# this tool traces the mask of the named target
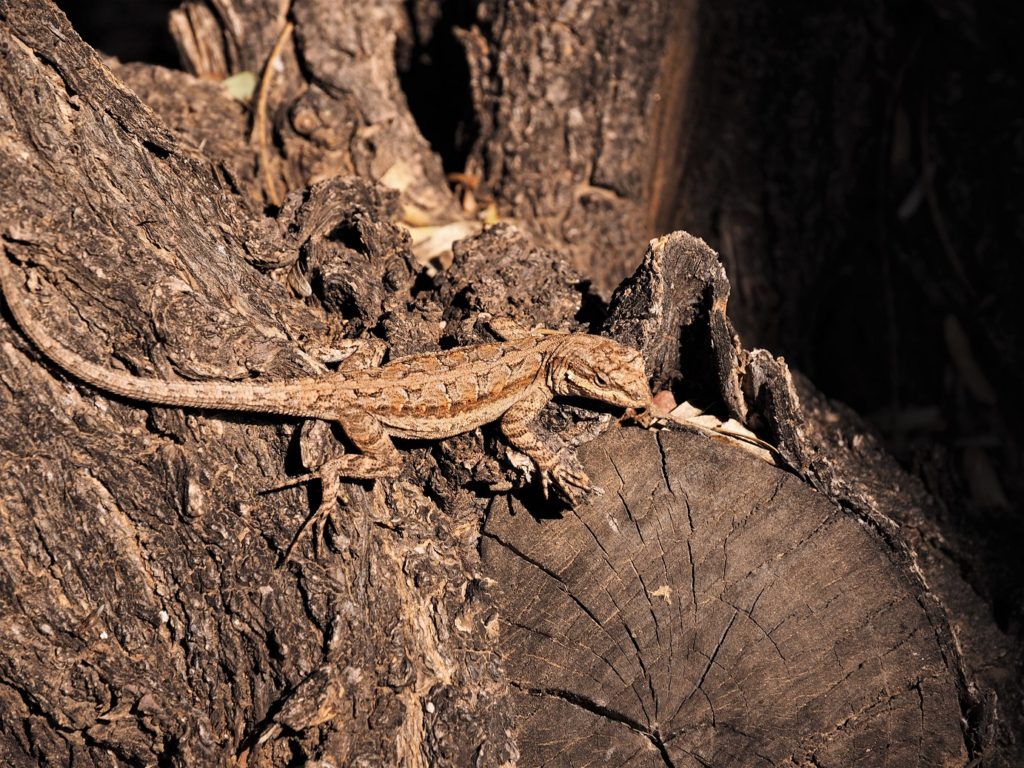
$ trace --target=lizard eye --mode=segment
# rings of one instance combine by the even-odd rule
[[[610,380],[604,373],[600,372],[596,372],[594,376],[594,382],[598,387],[603,388],[607,388],[610,384]]]

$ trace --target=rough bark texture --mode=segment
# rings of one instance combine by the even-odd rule
[[[436,275],[419,267],[407,229],[473,216],[473,205],[458,206],[401,90],[396,58],[413,68],[443,10],[433,3],[187,2],[172,21],[189,73],[101,61],[49,2],[0,0],[0,257],[15,262],[48,329],[89,359],[154,378],[281,379],[316,372],[352,337],[379,337],[395,356],[486,339],[486,315],[566,330],[603,330],[643,351],[655,388],[745,422],[776,447],[778,468],[703,434],[611,429],[612,417],[579,403],[553,403],[538,420],[572,446],[604,493],[572,511],[540,498],[492,427],[433,444],[404,445],[399,479],[346,486],[347,501],[304,535],[288,563],[281,557],[319,499],[315,487],[269,491],[303,469],[296,423],[154,408],[102,395],[47,364],[3,314],[0,348],[0,760],[9,765],[756,765],[1013,764],[1012,723],[996,704],[1015,684],[1000,673],[1018,657],[965,580],[933,500],[886,456],[856,416],[830,403],[768,351],[744,349],[725,311],[731,287],[713,250],[681,231],[642,245],[659,220],[679,164],[654,162],[659,141],[675,159],[686,128],[677,124],[689,55],[665,42],[696,10],[650,4],[623,23],[619,6],[480,3],[463,32],[477,136],[466,156],[508,221],[454,245],[452,267]],[[580,270],[602,264],[602,289],[640,263],[607,306]],[[216,80],[254,71],[257,88],[242,104]]]
[[[689,398],[708,403],[723,402],[730,416],[741,419],[747,415],[736,372],[741,348],[726,314],[729,285],[717,256],[703,241],[685,233],[676,233],[651,242],[640,266],[632,276],[620,285],[613,297],[605,327],[609,335],[644,351],[656,388],[674,387],[685,392]]]
[[[323,179],[348,175],[381,180],[401,191],[407,215],[423,222],[454,215],[454,201],[444,183],[441,165],[417,129],[401,91],[395,61],[396,38],[406,28],[403,6],[393,0],[356,4],[300,0],[294,3],[225,1],[209,4],[187,2],[172,15],[172,29],[189,72],[207,78],[249,72],[260,75],[249,137],[262,173],[260,192],[262,200],[279,206],[287,192]]]
[[[690,15],[690,3],[631,2],[627,22],[620,3],[484,2],[477,9],[478,26],[464,36],[472,77],[475,113],[479,120],[479,140],[467,163],[470,170],[479,172],[513,217],[521,218],[538,233],[569,249],[580,272],[596,276],[599,287],[608,291],[630,272],[637,244],[654,235],[655,225],[649,209],[663,164],[652,150],[658,142],[663,93],[659,79],[666,38],[676,15]]]
[[[416,764],[433,759],[462,766],[474,755],[498,765],[512,752],[509,716],[490,699],[504,695],[497,664],[467,612],[465,543],[440,529],[417,482],[351,492],[349,508],[329,529],[330,556],[280,568],[280,555],[310,510],[304,489],[259,493],[281,483],[290,464],[291,425],[139,408],[78,388],[55,371],[31,362],[33,353],[8,324],[3,328],[3,625],[0,654],[0,752],[6,764],[142,764],[213,765],[246,758],[249,765],[281,765],[298,754],[327,755],[337,763]],[[42,284],[42,314],[55,333],[88,356],[150,377],[171,371],[187,378],[283,377],[319,369],[308,354],[336,345],[323,317],[334,308],[326,276],[320,305],[307,308],[245,262],[266,263],[288,237],[248,214],[211,163],[180,143],[99,61],[52,8],[0,6],[4,54],[2,188],[21,192],[3,203],[5,255],[31,267]],[[370,261],[378,272],[361,276],[379,295],[409,297],[412,279],[406,236],[386,220],[385,194],[360,184],[331,209],[329,231],[345,235],[320,260],[349,265]],[[351,325],[380,324],[388,302],[358,293]],[[320,226],[294,227],[304,236],[291,255],[312,263]]]

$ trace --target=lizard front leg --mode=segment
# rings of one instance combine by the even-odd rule
[[[581,467],[568,465],[546,441],[531,430],[529,426],[552,396],[545,388],[537,387],[506,412],[500,422],[501,431],[512,446],[529,457],[537,467],[543,494],[547,499],[551,483],[574,506],[583,500],[592,487],[589,479]],[[571,464],[576,464],[574,457]]]

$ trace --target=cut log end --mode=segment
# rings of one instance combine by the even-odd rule
[[[962,731],[956,672],[946,664],[954,655],[903,550],[787,473],[697,435],[620,430],[603,436],[580,451],[585,468],[606,493],[559,520],[538,520],[517,504],[492,513],[483,536],[483,565],[495,582],[501,621],[500,649],[514,694],[520,747],[525,765],[962,765],[969,759]]]

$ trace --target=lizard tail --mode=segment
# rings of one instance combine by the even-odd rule
[[[14,319],[24,334],[46,358],[68,373],[102,391],[129,399],[160,405],[206,409],[257,412],[288,416],[312,416],[302,403],[302,391],[309,391],[309,380],[264,384],[241,382],[179,382],[139,377],[90,362],[55,339],[33,315],[7,255],[0,256],[0,289]]]

